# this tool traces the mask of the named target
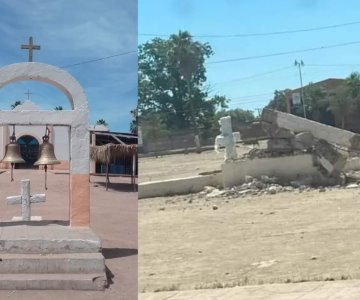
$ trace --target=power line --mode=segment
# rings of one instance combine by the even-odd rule
[[[68,68],[74,66],[76,66],[89,63],[100,61],[112,58],[129,54],[136,53],[138,52],[136,51],[127,51],[129,52],[125,52],[116,54],[109,56],[104,57],[81,62],[68,65],[62,66],[59,68]]]
[[[353,42],[340,43],[336,44],[317,47],[308,48],[296,50],[287,51],[274,53],[259,55],[251,56],[236,58],[220,60],[207,62],[204,64],[209,65],[225,63],[240,61],[250,60],[279,56],[291,54],[309,52],[327,49],[333,48],[342,47],[353,45],[360,44],[360,41],[351,41]],[[147,69],[151,69],[151,67],[144,68],[144,66],[143,66],[138,70]],[[172,67],[171,68],[170,66],[165,68],[169,69],[176,69],[179,67]]]
[[[278,56],[291,54],[298,53],[314,51],[332,48],[347,46],[351,45],[360,44],[360,41],[355,41],[351,42],[341,43],[337,44],[324,46],[311,48],[296,50],[281,52],[269,54],[262,55],[252,56],[237,58],[221,60],[208,62],[207,64],[216,64],[232,62],[239,61],[249,60],[263,58]]]
[[[288,67],[285,67],[269,71],[256,74],[250,76],[242,77],[225,81],[213,83],[213,84],[217,85],[226,83],[239,81],[249,79],[260,77],[266,75],[275,73],[289,69],[291,69],[294,67],[290,66],[292,67],[286,66]]]
[[[228,97],[230,98],[229,104],[244,104],[255,103],[259,102],[270,101],[269,99],[248,100],[249,101],[237,101],[235,100],[251,97],[269,96],[274,94],[274,90],[273,92],[270,92],[261,94],[242,96],[241,98],[237,98],[233,99],[232,97]],[[186,109],[184,110],[175,110],[172,112],[181,113],[191,112],[191,110],[190,109]],[[194,109],[194,111],[198,111],[205,110],[207,109],[201,108],[196,108],[198,109]],[[236,101],[233,101],[234,100]]]
[[[360,66],[360,63],[355,63],[353,64],[308,64],[305,66],[316,67],[347,67]]]
[[[360,21],[353,21],[355,22],[350,22],[332,25],[316,27],[301,29],[290,30],[282,31],[278,31],[258,33],[251,33],[229,34],[211,34],[205,35],[207,34],[199,35],[192,35],[192,37],[201,38],[232,38],[243,37],[264,36],[279,35],[295,33],[307,32],[323,30],[353,25],[360,24]],[[144,33],[140,33],[139,36],[148,36],[167,37],[171,35],[172,34],[156,34]]]

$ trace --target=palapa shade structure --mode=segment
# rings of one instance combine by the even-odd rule
[[[106,169],[106,191],[108,188],[109,178],[108,167],[110,163],[116,159],[127,157],[132,157],[133,161],[133,169],[131,179],[131,183],[135,185],[135,163],[137,151],[137,145],[115,144],[110,143],[105,145],[99,146],[90,146],[90,158],[95,161],[101,163],[106,164],[107,168]]]

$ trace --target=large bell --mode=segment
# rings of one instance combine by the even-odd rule
[[[9,143],[11,144],[7,144],[5,148],[5,155],[1,162],[7,162],[12,164],[17,163],[25,163],[25,161],[21,156],[20,151],[20,147],[18,144],[14,143]]]
[[[40,165],[51,165],[58,164],[62,163],[55,157],[54,149],[54,146],[50,143],[49,142],[44,140],[40,147],[40,154],[38,159],[34,164],[35,166]]]

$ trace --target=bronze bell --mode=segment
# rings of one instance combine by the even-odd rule
[[[45,177],[45,188],[47,191],[47,165],[49,165],[60,164],[61,162],[57,160],[56,156],[55,158],[54,148],[53,144],[49,143],[49,139],[50,131],[46,126],[46,131],[44,136],[43,137],[43,142],[40,147],[40,154],[38,159],[34,164],[35,166],[40,165],[44,165]]]
[[[11,144],[7,144],[5,150],[5,155],[1,162],[7,162],[12,164],[17,163],[25,163],[25,161],[21,156],[20,151],[20,147],[18,144],[14,143],[9,143]]]
[[[48,141],[44,140],[40,147],[40,154],[38,159],[34,164],[35,166],[40,165],[49,165],[60,164],[61,162],[55,157],[54,148],[53,144],[49,143]]]

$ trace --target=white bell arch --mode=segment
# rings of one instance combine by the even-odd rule
[[[55,66],[40,63],[28,62],[8,65],[0,68],[0,89],[6,85],[14,82],[26,80],[31,81],[31,80],[48,83],[61,90],[69,100],[72,110],[66,111],[0,111],[0,125],[14,124],[17,125],[61,125],[70,127],[70,222],[70,226],[84,226],[88,227],[90,224],[90,196],[89,173],[89,156],[88,103],[84,92],[81,86],[75,78],[67,72]]]

